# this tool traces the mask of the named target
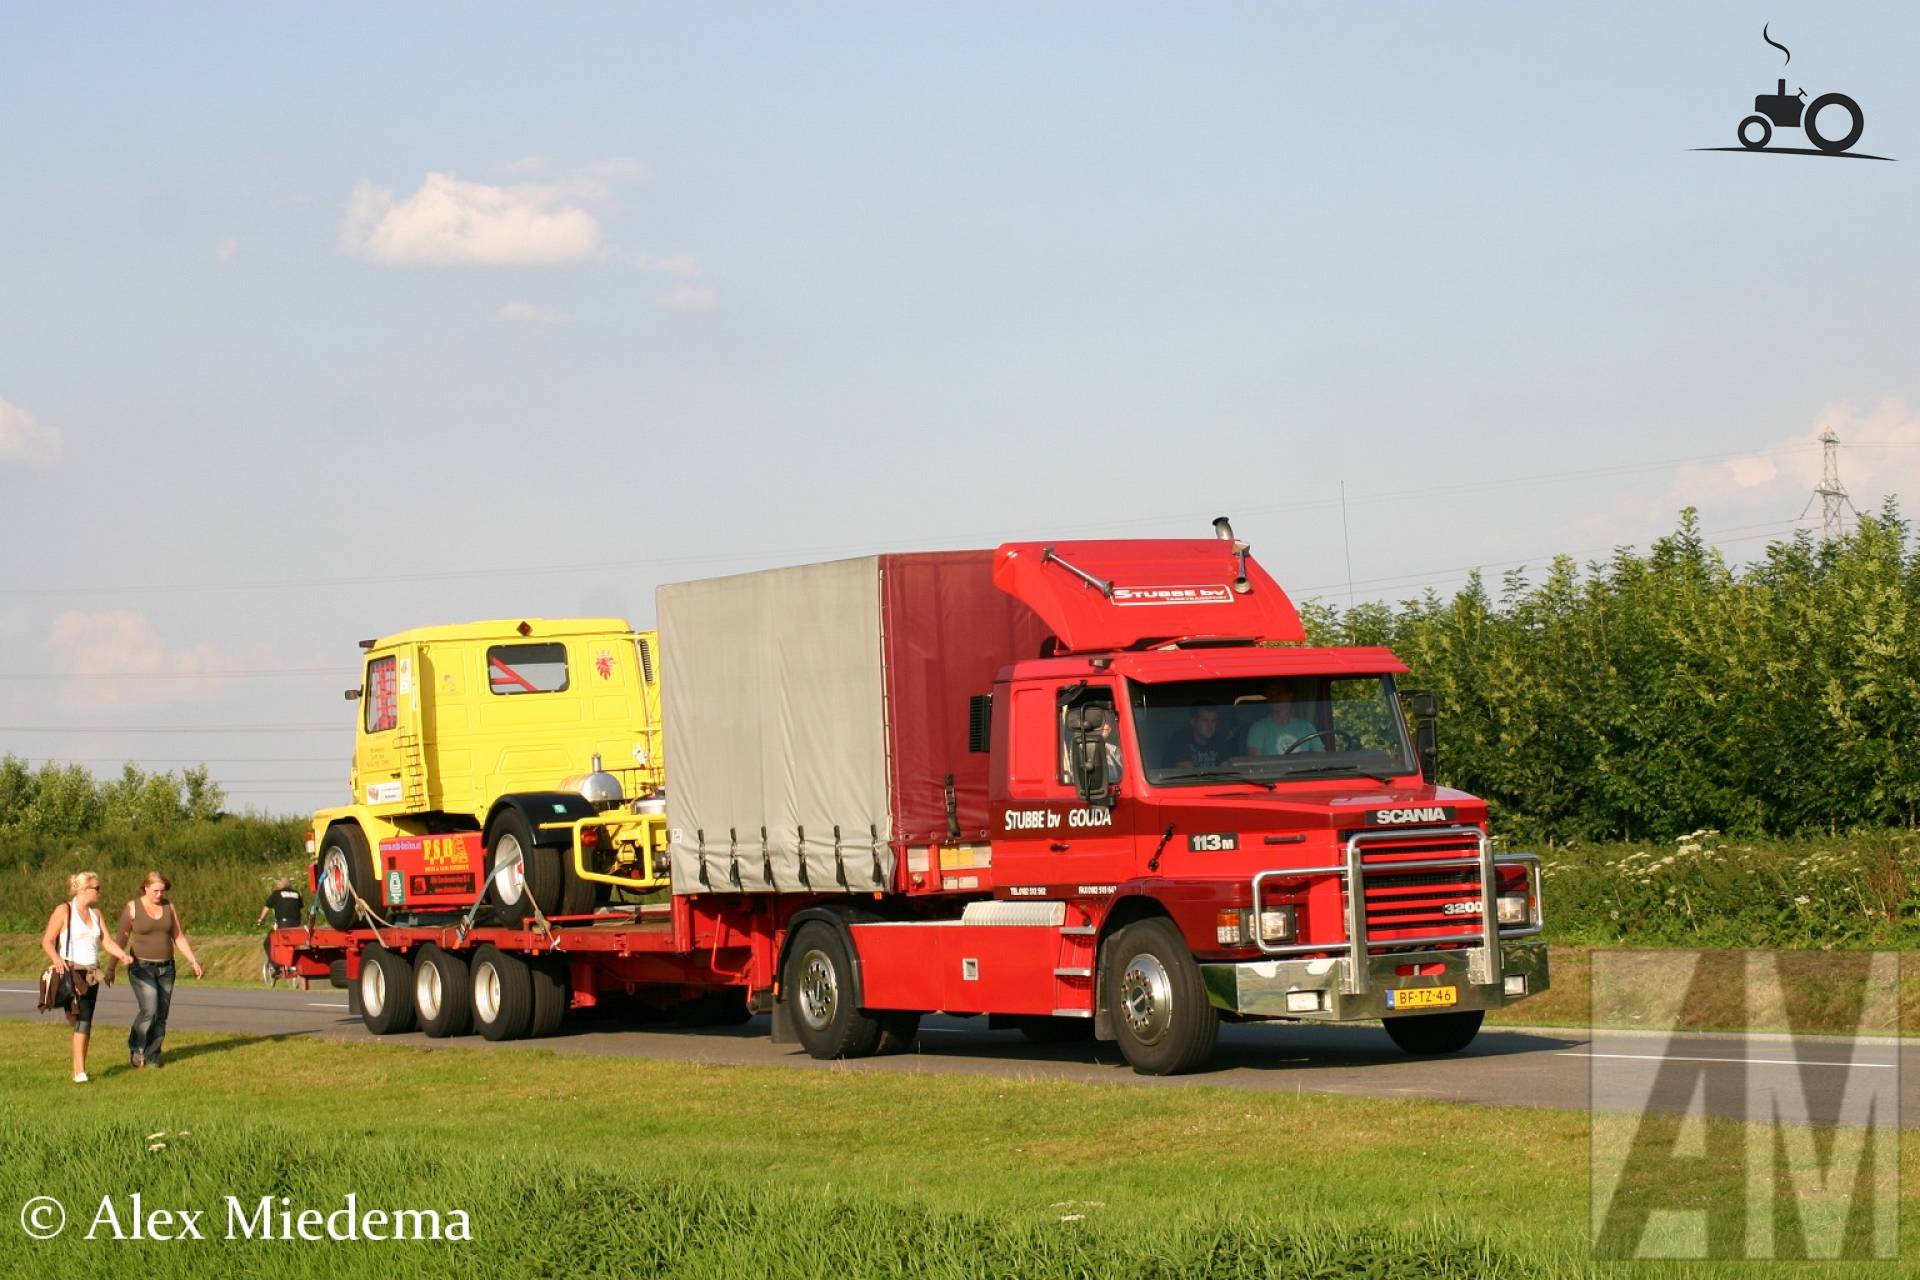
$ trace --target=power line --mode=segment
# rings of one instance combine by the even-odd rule
[[[350,676],[356,673],[356,668],[289,668],[213,671],[76,673],[72,672],[0,672],[0,680],[165,680],[287,677],[305,678]]]
[[[340,724],[323,725],[186,726],[22,726],[0,725],[0,733],[119,734],[219,734],[341,732]]]

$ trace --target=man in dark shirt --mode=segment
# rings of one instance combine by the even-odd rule
[[[292,888],[290,878],[282,877],[276,881],[276,887],[268,896],[256,921],[256,926],[264,922],[271,911],[275,919],[275,924],[277,928],[297,927],[300,923],[305,905],[300,894]]]
[[[1218,736],[1219,715],[1217,709],[1210,707],[1195,707],[1190,714],[1186,733],[1175,741],[1170,757],[1176,767],[1187,768],[1211,768],[1219,766],[1227,757],[1226,745]]]

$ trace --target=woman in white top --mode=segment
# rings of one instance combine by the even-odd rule
[[[78,998],[67,1014],[74,1031],[72,1049],[73,1081],[87,1083],[86,1062],[93,1013],[99,987],[99,955],[103,949],[121,962],[131,965],[131,957],[107,932],[98,904],[101,895],[99,874],[84,870],[69,877],[70,900],[54,907],[40,942],[56,973],[72,971]]]

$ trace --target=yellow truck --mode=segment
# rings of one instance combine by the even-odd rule
[[[473,908],[484,891],[503,923],[590,913],[614,886],[641,891],[665,883],[664,780],[657,636],[614,618],[528,619],[417,628],[364,643],[363,682],[345,695],[360,704],[348,804],[316,811],[309,839],[318,904],[332,926]]]

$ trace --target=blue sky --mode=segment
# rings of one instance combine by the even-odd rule
[[[657,582],[872,550],[978,545],[1024,536],[1202,532],[1221,510],[1297,595],[1356,596],[1451,589],[1467,569],[1647,540],[1688,501],[1735,558],[1790,530],[1817,472],[1816,430],[1842,431],[1844,475],[1863,507],[1920,479],[1914,175],[1920,171],[1920,16],[1907,6],[1258,6],[433,7],[4,9],[0,20],[0,541],[0,751],[88,760],[218,758],[236,801],[292,810],[338,797],[354,640],[420,623],[517,614],[617,613],[648,624]],[[1866,150],[1899,163],[1714,153],[1775,78],[1863,105]],[[336,725],[334,731],[195,735],[205,725]],[[339,667],[308,678],[192,674]]]

